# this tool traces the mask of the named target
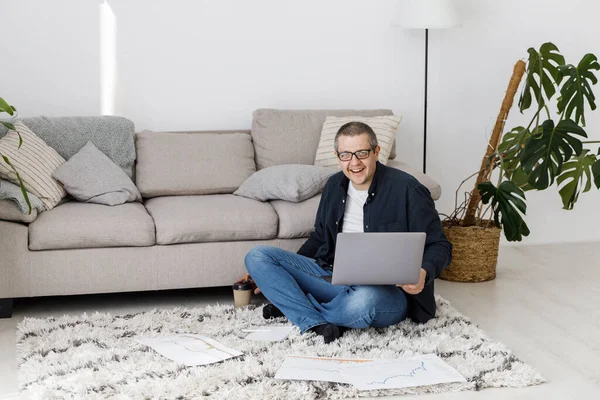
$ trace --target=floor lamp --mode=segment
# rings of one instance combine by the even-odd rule
[[[428,51],[429,29],[443,29],[453,27],[458,25],[458,19],[451,0],[399,0],[396,17],[392,25],[407,29],[425,29],[425,64],[424,87],[424,117],[423,140],[423,173],[426,173],[427,149],[427,100],[428,92],[427,88],[428,80]]]

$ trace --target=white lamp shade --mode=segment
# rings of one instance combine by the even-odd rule
[[[392,25],[408,29],[441,29],[454,27],[459,25],[457,14],[452,0],[399,0],[395,19],[393,20]]]

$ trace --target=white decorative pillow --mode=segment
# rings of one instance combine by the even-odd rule
[[[270,166],[252,174],[233,194],[261,201],[276,200],[285,200],[291,202],[300,202],[305,200],[314,196],[322,191],[329,177],[338,171],[334,169],[311,165],[290,164]]]
[[[15,128],[21,136],[23,141],[21,148],[18,148],[19,137],[16,131],[10,130],[0,141],[0,153],[6,156],[19,174],[27,191],[40,198],[47,210],[53,209],[67,194],[62,187],[51,175],[58,167],[65,163],[65,159],[58,154],[53,148],[49,146],[25,125],[20,120],[14,123]],[[18,185],[18,179],[10,167],[0,158],[0,176]]]
[[[336,117],[328,116],[323,124],[319,144],[317,150],[314,164],[326,167],[330,167],[339,169],[338,161],[334,153],[334,142],[335,136],[342,125],[351,122],[362,122],[370,126],[376,134],[380,148],[381,148],[378,160],[385,165],[389,158],[401,118],[401,117],[393,115],[386,116],[366,117],[355,116],[345,117]]]

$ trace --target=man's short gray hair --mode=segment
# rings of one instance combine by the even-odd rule
[[[378,145],[378,141],[376,135],[373,130],[370,126],[366,124],[361,122],[354,121],[342,125],[336,134],[334,141],[334,150],[338,153],[338,138],[341,136],[347,136],[351,137],[356,136],[363,134],[367,134],[369,138],[369,144],[371,149],[375,149]]]

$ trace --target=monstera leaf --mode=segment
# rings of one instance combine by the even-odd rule
[[[554,179],[562,172],[564,162],[568,161],[574,153],[578,156],[582,153],[582,143],[575,135],[587,137],[586,131],[571,120],[562,120],[555,126],[553,120],[545,120],[542,125],[542,132],[532,136],[526,141],[525,146],[520,155],[520,160],[523,167],[523,171],[529,175],[528,181],[535,189],[542,190],[547,188],[554,183]]]
[[[592,70],[600,70],[600,65],[593,54],[586,54],[582,59],[577,67],[570,65],[563,65],[558,67],[561,76],[568,77],[561,89],[561,96],[557,104],[559,114],[566,110],[565,118],[569,120],[574,112],[575,116],[574,122],[578,123],[581,122],[585,127],[584,107],[586,100],[592,110],[596,109],[595,97],[591,89],[591,84],[597,84],[597,79]]]
[[[481,195],[483,204],[488,204],[491,200],[494,213],[494,219],[496,226],[504,228],[505,237],[510,241],[521,241],[523,236],[528,236],[530,232],[521,214],[526,214],[526,209],[525,196],[524,192],[511,181],[503,181],[497,189],[491,182],[484,182],[478,185],[478,189]]]
[[[504,174],[507,179],[515,182],[517,186],[525,191],[533,189],[533,187],[528,182],[529,175],[523,171],[519,156],[525,143],[532,135],[530,131],[524,127],[519,126],[504,134],[502,142],[498,147],[498,151],[503,159],[504,169]]]
[[[596,156],[592,154],[588,154],[589,150],[584,149],[581,154],[573,160],[564,164],[563,169],[563,173],[556,179],[559,186],[565,182],[568,182],[559,190],[563,203],[563,208],[569,210],[573,209],[574,204],[577,200],[581,192],[585,193],[591,189],[592,183],[592,167],[596,161]]]
[[[519,109],[522,112],[530,107],[532,102],[532,98],[535,98],[538,104],[538,110],[544,106],[545,100],[541,89],[545,93],[546,99],[550,99],[556,92],[555,81],[558,85],[563,76],[559,73],[558,66],[565,64],[564,57],[558,52],[558,48],[552,43],[547,42],[542,45],[539,52],[532,48],[528,49],[529,56],[524,87],[519,100]]]
[[[600,189],[600,159],[599,157],[595,163],[594,163],[592,167],[592,171],[594,178],[594,182],[597,188]],[[599,156],[600,154],[600,149],[599,147],[598,154]]]

